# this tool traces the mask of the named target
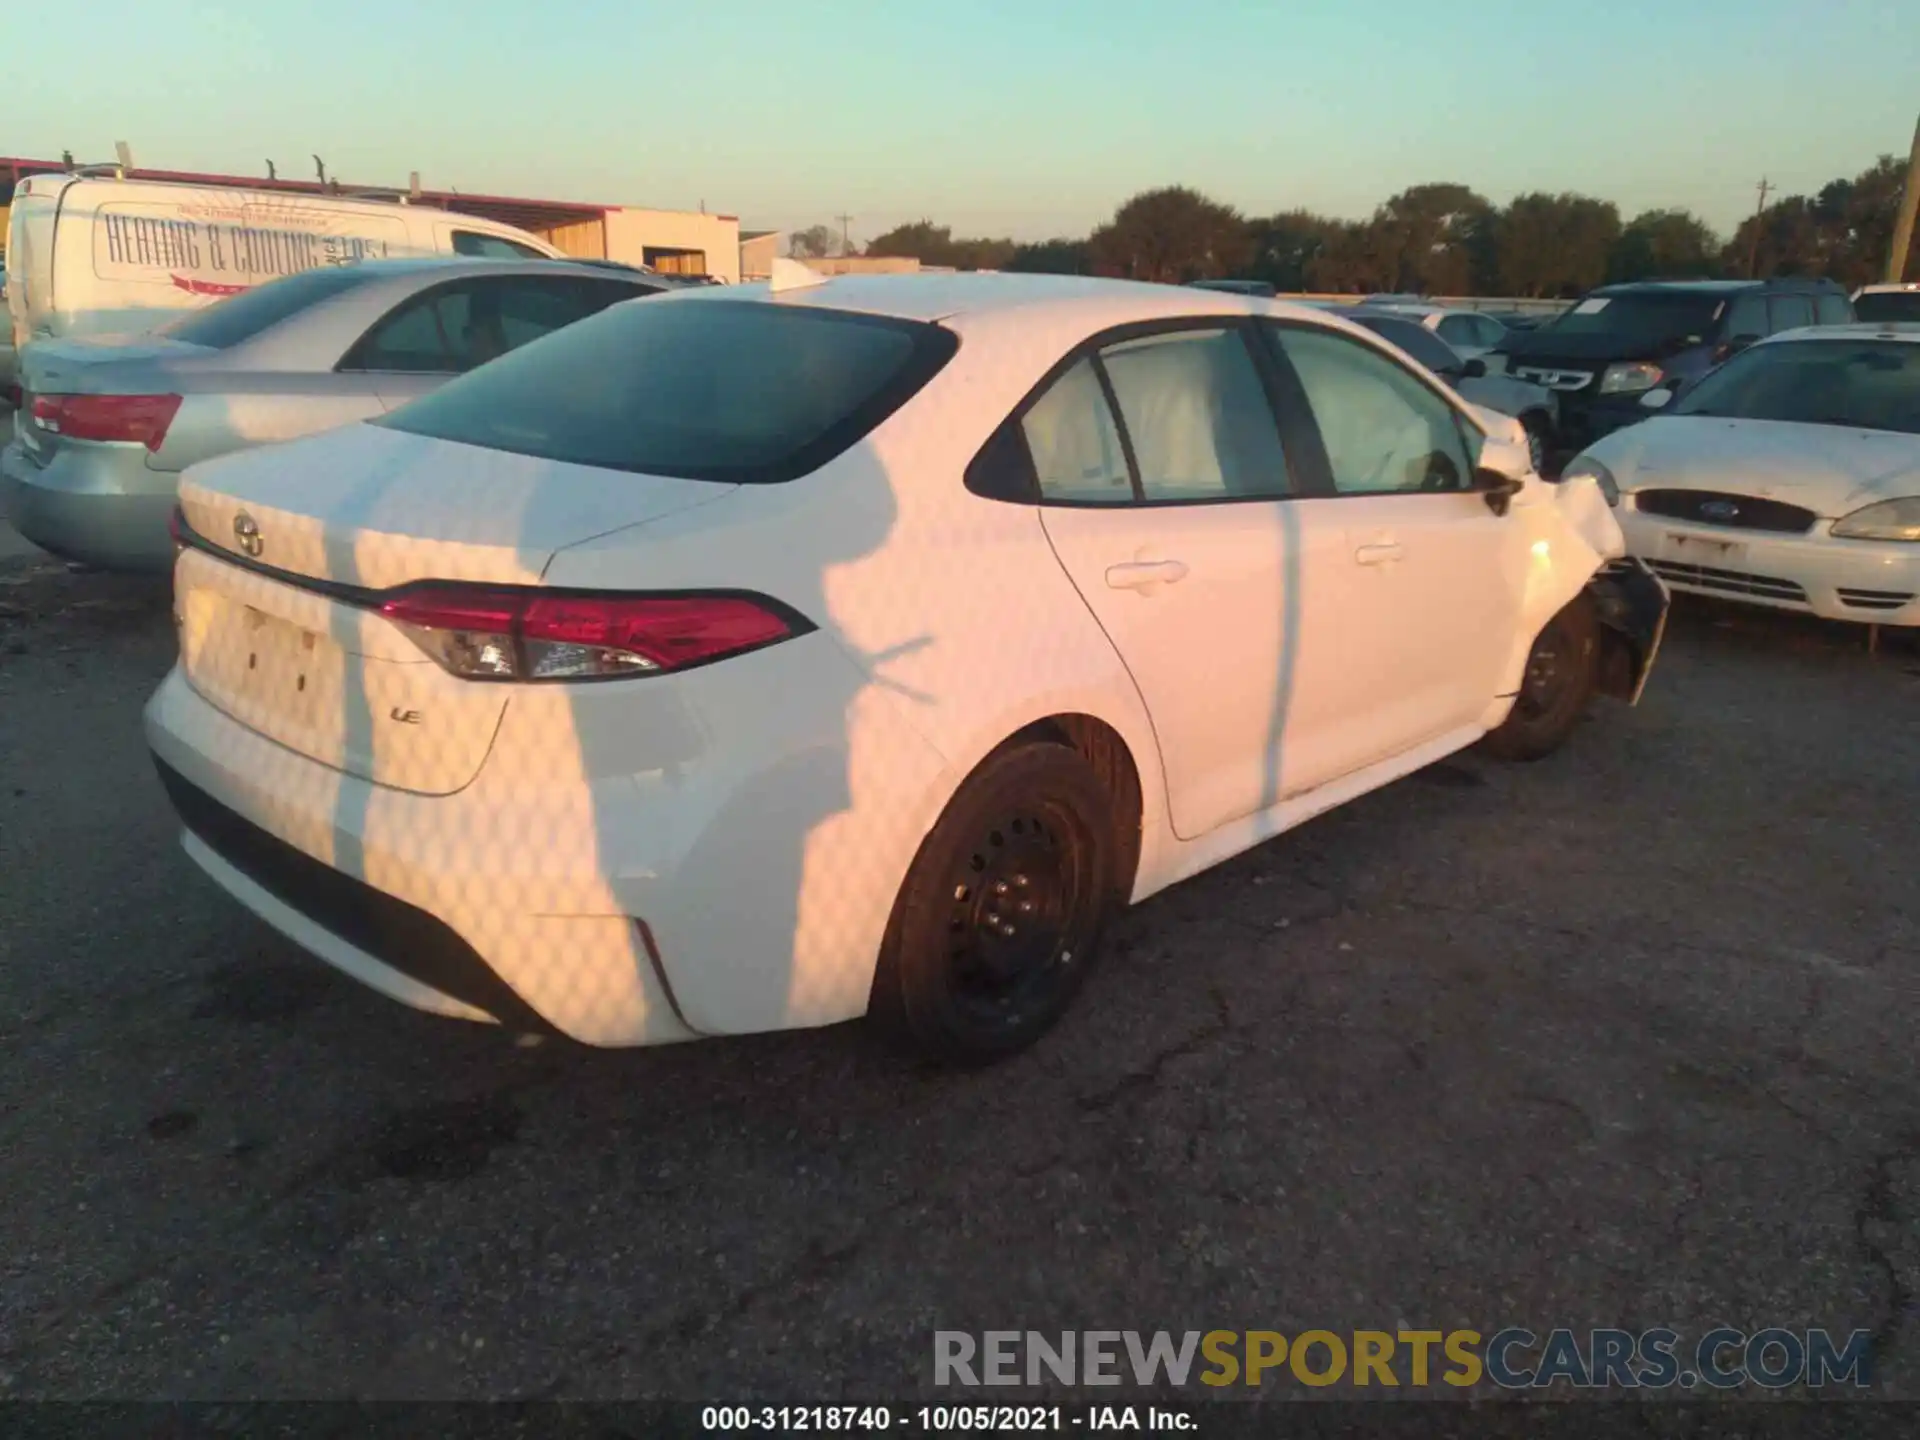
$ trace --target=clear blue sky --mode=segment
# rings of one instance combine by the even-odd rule
[[[0,90],[0,153],[101,160],[124,138],[144,166],[191,169],[310,175],[315,151],[336,175],[367,184],[400,184],[416,168],[429,185],[508,194],[722,211],[764,227],[790,229],[850,212],[856,240],[921,215],[969,232],[1032,238],[1084,231],[1140,188],[1186,182],[1255,214],[1299,206],[1355,217],[1412,182],[1462,180],[1498,202],[1528,188],[1576,189],[1614,199],[1624,210],[1685,205],[1725,231],[1752,207],[1759,178],[1802,192],[1907,147],[1920,106],[1920,4],[1913,0],[1028,0],[676,0],[346,0],[295,5],[284,0],[68,0],[11,24]]]

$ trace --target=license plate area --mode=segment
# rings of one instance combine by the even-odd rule
[[[1667,531],[1660,539],[1659,558],[1672,562],[1728,570],[1740,570],[1745,568],[1749,547],[1745,541],[1723,539],[1684,532]]]
[[[309,735],[338,729],[345,654],[331,637],[217,593],[202,590],[189,594],[181,645],[188,676],[197,688],[240,720],[268,733]]]

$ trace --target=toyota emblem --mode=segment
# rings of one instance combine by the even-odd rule
[[[1728,500],[1711,500],[1701,504],[1700,513],[1703,517],[1711,520],[1726,521],[1737,519],[1741,512],[1738,504]]]
[[[242,552],[248,556],[258,558],[264,551],[264,541],[257,523],[247,512],[241,511],[234,518],[233,529],[238,544]]]

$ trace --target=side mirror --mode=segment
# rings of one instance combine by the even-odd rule
[[[1469,379],[1484,378],[1488,372],[1488,368],[1484,359],[1477,357],[1466,360],[1462,373],[1464,377]]]
[[[1482,496],[1490,511],[1497,516],[1505,516],[1509,511],[1512,498],[1525,488],[1524,480],[1507,475],[1495,469],[1483,467],[1474,471],[1472,490]]]

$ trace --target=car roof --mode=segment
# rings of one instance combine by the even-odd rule
[[[512,257],[437,255],[363,260],[352,262],[353,268],[375,278],[402,278],[423,273],[473,271],[484,273],[497,273],[508,267],[523,267],[534,273],[543,273],[555,269],[568,269],[584,275],[607,274],[606,268],[568,259],[550,259],[536,256]]]
[[[1603,286],[1591,291],[1590,295],[1611,297],[1639,294],[1699,294],[1705,296],[1723,296],[1758,288],[1797,290],[1841,290],[1837,283],[1829,279],[1806,277],[1777,277],[1770,279],[1722,280],[1701,279],[1624,282]]]
[[[1920,343],[1920,322],[1910,321],[1859,322],[1801,327],[1779,332],[1766,338],[1762,343],[1854,340],[1873,339]]]
[[[710,303],[753,301],[810,305],[927,322],[1053,306],[1114,312],[1114,323],[1161,314],[1209,314],[1284,313],[1294,307],[1267,298],[1214,289],[1082,276],[973,272],[827,276],[807,287],[772,291],[768,282],[720,287],[700,287],[675,294],[675,302]]]

